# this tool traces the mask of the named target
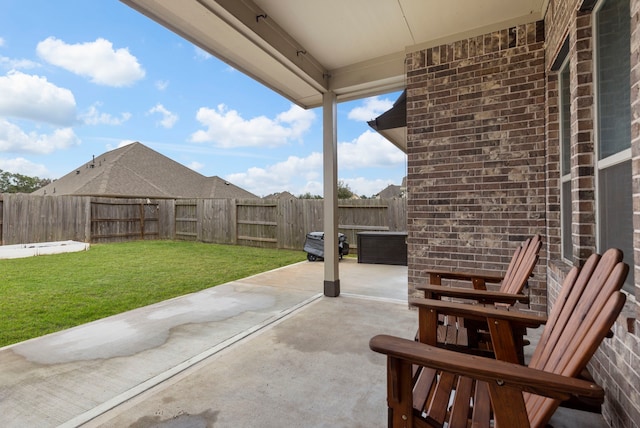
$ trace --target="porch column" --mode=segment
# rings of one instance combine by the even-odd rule
[[[337,297],[340,293],[340,286],[338,262],[338,219],[337,176],[337,99],[335,93],[329,91],[323,94],[323,167],[324,175],[323,180],[324,194],[324,295],[330,297]]]

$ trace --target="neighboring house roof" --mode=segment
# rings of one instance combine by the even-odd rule
[[[283,192],[276,193],[263,197],[263,199],[298,199],[294,195],[287,191],[283,191]]]
[[[35,195],[81,195],[119,197],[191,198],[257,198],[257,196],[234,185],[228,184],[218,177],[206,177],[155,151],[140,143],[136,142],[100,155],[57,180],[34,192]]]
[[[406,177],[404,177],[401,186],[395,185],[389,185],[375,196],[379,199],[389,199],[406,198]]]
[[[401,187],[397,185],[390,185],[378,193],[378,198],[383,199],[387,199],[400,198],[401,196]]]

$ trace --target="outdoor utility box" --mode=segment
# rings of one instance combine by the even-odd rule
[[[407,265],[407,232],[359,232],[357,235],[357,245],[358,263],[399,265]]]

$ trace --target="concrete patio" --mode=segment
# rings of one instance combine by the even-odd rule
[[[4,427],[73,427],[77,426],[104,427],[369,427],[386,425],[386,366],[384,357],[369,351],[368,342],[373,335],[381,333],[410,337],[416,332],[416,313],[407,309],[407,267],[401,266],[358,264],[355,259],[345,259],[340,263],[342,294],[337,298],[323,297],[322,292],[323,263],[300,263],[122,314],[64,331],[0,349],[0,424]],[[575,414],[560,412],[553,422],[556,427],[601,426],[601,420],[589,415],[580,423]]]

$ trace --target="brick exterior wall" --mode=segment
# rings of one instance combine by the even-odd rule
[[[407,59],[407,101],[409,294],[415,294],[415,286],[426,282],[424,269],[437,267],[455,270],[480,270],[496,274],[504,272],[517,245],[535,233],[544,234],[546,212],[544,26],[539,22],[506,29],[449,44],[412,52]],[[543,249],[541,260],[530,283],[531,310],[546,312],[545,267],[546,263]]]
[[[532,310],[542,312],[555,302],[561,284],[572,265],[580,266],[596,248],[596,191],[594,52],[592,10],[595,0],[550,0],[543,23],[532,23],[407,54],[407,97],[409,294],[416,295],[415,286],[425,282],[424,269],[435,268],[503,272],[515,246],[533,233],[543,233],[543,252],[532,283]],[[635,272],[635,293],[628,295],[627,305],[614,326],[614,337],[604,341],[588,367],[596,381],[607,390],[602,415],[611,427],[639,427],[640,421],[640,0],[631,0],[631,113]],[[572,228],[573,259],[562,260],[560,204],[560,129],[557,60],[566,53],[570,59]],[[568,37],[568,52],[561,50]]]
[[[546,39],[547,109],[547,176],[548,226],[547,230],[548,248],[548,271],[547,281],[549,305],[555,302],[561,284],[572,264],[580,266],[596,248],[595,156],[594,53],[592,12],[583,9],[582,1],[551,0],[545,18]],[[636,269],[636,293],[628,296],[628,304],[615,325],[613,338],[605,340],[592,359],[589,368],[597,383],[605,388],[607,394],[602,415],[611,427],[638,427],[640,423],[640,345],[638,316],[640,309],[638,302],[638,274]],[[552,69],[552,64],[557,61],[561,47],[568,36],[571,82],[571,156],[573,215],[572,237],[574,256],[572,261],[561,261],[559,215],[560,210],[559,199],[559,140],[557,71]],[[640,114],[640,97],[638,87],[640,83],[640,31],[638,27],[640,0],[631,0],[632,26],[631,58],[632,112],[632,143],[634,182],[634,222],[636,232],[640,225],[640,188],[638,184],[640,144],[640,129],[638,121]],[[639,266],[640,237],[635,233],[635,265]]]

